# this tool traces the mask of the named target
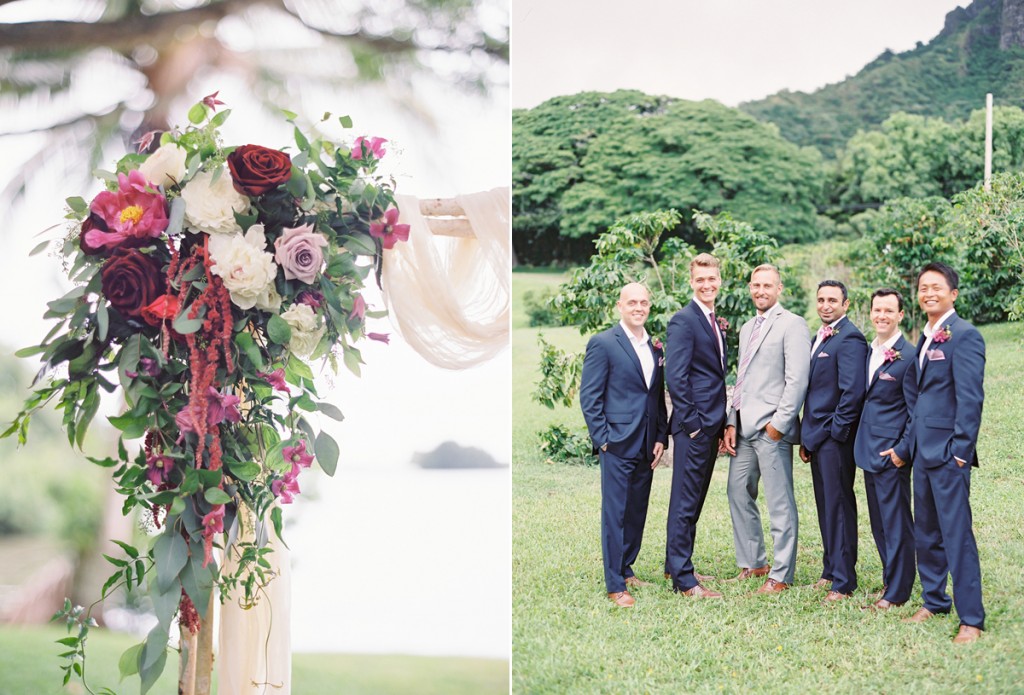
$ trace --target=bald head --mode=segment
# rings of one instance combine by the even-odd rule
[[[630,283],[623,287],[616,305],[623,322],[629,330],[639,337],[643,334],[643,327],[650,312],[651,303],[649,290],[644,286],[638,283]]]

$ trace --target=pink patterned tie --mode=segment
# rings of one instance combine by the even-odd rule
[[[752,356],[752,349],[759,335],[761,326],[765,319],[765,316],[756,316],[748,341],[744,350],[743,358],[737,372],[737,378],[733,393],[733,409],[738,411],[741,405],[742,387],[746,371]]]

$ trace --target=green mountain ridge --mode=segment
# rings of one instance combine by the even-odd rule
[[[758,119],[776,124],[785,138],[797,144],[817,147],[826,157],[834,157],[858,130],[874,130],[893,113],[901,111],[912,114],[940,117],[949,120],[965,120],[973,110],[984,107],[986,93],[992,93],[997,105],[1024,106],[1024,0],[976,0],[965,8],[958,8],[948,13],[943,30],[929,42],[899,54],[887,50],[853,76],[810,93],[783,91],[760,100],[743,103],[738,108]]]

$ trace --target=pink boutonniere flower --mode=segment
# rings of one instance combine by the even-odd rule
[[[663,348],[663,344],[659,339],[655,338],[652,337],[651,341],[653,346],[656,350],[662,350]]]
[[[730,323],[726,318],[722,317],[717,317],[717,319],[720,330],[724,333],[728,331],[730,327]]]
[[[943,326],[941,330],[936,331],[932,336],[932,342],[938,344],[944,343],[951,339],[952,335],[949,324]]]
[[[884,352],[884,362],[893,362],[897,360],[901,360],[902,358],[901,352],[891,348],[886,348]]]
[[[839,333],[839,329],[835,328],[831,326],[824,326],[822,331],[823,339],[827,339]]]

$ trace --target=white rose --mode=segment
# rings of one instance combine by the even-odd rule
[[[242,231],[235,219],[234,212],[245,212],[249,206],[249,200],[234,189],[230,174],[221,167],[215,182],[214,177],[215,172],[200,172],[183,188],[181,196],[186,204],[185,216],[188,223],[194,228],[212,235],[217,234],[235,234]]]
[[[156,186],[169,186],[181,182],[186,173],[186,161],[187,153],[185,149],[180,147],[175,143],[168,143],[161,146],[146,159],[139,167],[139,171],[145,176],[147,180]]]
[[[325,326],[319,326],[320,320],[311,307],[304,304],[294,304],[280,315],[292,329],[292,334],[288,346],[289,350],[298,357],[305,357],[311,354],[319,343],[326,330]]]
[[[209,250],[213,263],[210,270],[222,279],[230,294],[232,302],[242,309],[250,309],[259,304],[261,308],[270,308],[275,296],[280,307],[280,298],[274,289],[277,267],[273,260],[273,255],[265,251],[266,243],[263,224],[255,224],[243,235],[216,234],[210,236]]]

